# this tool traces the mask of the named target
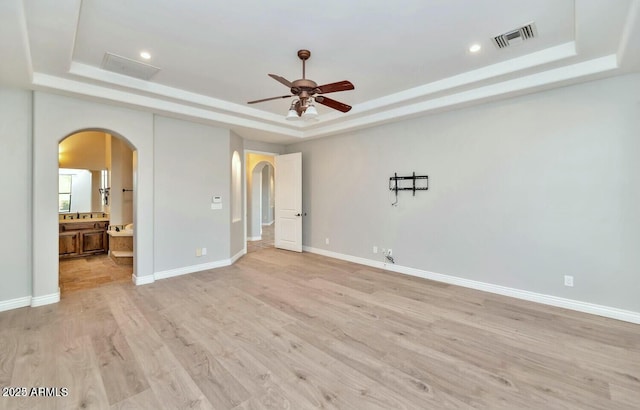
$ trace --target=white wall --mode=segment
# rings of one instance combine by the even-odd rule
[[[137,278],[153,276],[153,160],[153,114],[115,106],[55,95],[42,92],[34,92],[33,137],[33,301],[34,305],[53,302],[59,298],[58,283],[58,221],[57,204],[58,142],[69,135],[85,129],[100,129],[111,132],[127,139],[137,150],[137,167],[135,200],[137,209],[135,217],[136,231],[134,246],[135,257],[134,274]]]
[[[154,240],[155,258],[154,263],[156,272],[169,276],[180,273],[176,270],[215,262],[228,259],[230,254],[230,178],[231,162],[229,153],[230,141],[230,130],[213,127],[160,116],[155,116],[155,162],[154,177],[155,235]],[[215,194],[223,197],[223,210],[211,210],[212,198]],[[207,255],[196,257],[196,248],[207,248]]]
[[[231,156],[234,150],[243,156],[244,140],[229,130],[155,116],[150,113],[53,94],[0,88],[0,136],[4,145],[0,155],[0,189],[15,194],[11,201],[3,201],[0,209],[4,227],[13,233],[0,242],[3,253],[0,263],[0,311],[31,304],[35,306],[55,302],[59,299],[58,280],[58,216],[57,209],[58,143],[67,136],[88,129],[112,133],[135,148],[130,162],[134,173],[132,182],[135,212],[133,218],[136,225],[134,279],[139,284],[149,283],[159,278],[225,265],[244,253],[244,220],[231,224],[230,204]],[[212,195],[223,196],[223,209],[219,211],[210,210]],[[195,257],[195,247],[207,247],[207,256]],[[257,147],[285,149],[271,144],[257,143]],[[110,152],[112,145],[109,140],[104,144]]]
[[[244,140],[244,150],[250,150],[256,152],[269,153],[278,154],[282,154],[286,153],[286,147],[282,145],[278,144],[274,144],[260,141],[248,140]]]
[[[387,125],[288,146],[287,152],[303,152],[304,224],[303,245],[381,262],[383,256],[372,254],[372,246],[392,248],[397,265],[640,313],[640,214],[637,209],[640,202],[640,74],[597,81]],[[413,172],[430,175],[430,190],[416,193],[400,192],[398,206],[393,208],[387,180],[396,172],[402,175]],[[574,275],[575,287],[563,287],[563,275]]]
[[[2,146],[0,150],[0,190],[2,197],[0,204],[0,214],[2,229],[7,234],[0,236],[0,310],[3,310],[28,304],[32,286],[31,277],[31,241],[32,237],[31,210],[31,169],[32,131],[31,127],[32,93],[28,91],[4,88],[0,88],[0,139]]]

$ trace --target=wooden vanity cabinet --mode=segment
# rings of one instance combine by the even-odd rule
[[[80,255],[79,236],[79,231],[73,231],[69,232],[59,232],[59,257],[71,257]]]
[[[108,221],[99,221],[95,222],[89,221],[85,222],[65,223],[60,222],[59,235],[59,258],[79,257],[105,253],[108,251],[108,234],[107,236]]]

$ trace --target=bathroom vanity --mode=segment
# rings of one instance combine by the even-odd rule
[[[90,214],[79,214],[77,219],[74,215],[69,214],[75,218],[71,219],[61,217],[59,221],[59,258],[82,257],[92,255],[107,253],[109,246],[109,241],[107,231],[109,224],[109,217],[94,217]]]

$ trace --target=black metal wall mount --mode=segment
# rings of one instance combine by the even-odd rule
[[[399,176],[394,172],[394,176],[389,178],[389,190],[394,192],[396,196],[396,201],[391,205],[396,205],[398,201],[397,196],[399,191],[412,191],[414,197],[416,192],[417,191],[424,190],[428,190],[428,175],[416,175],[414,171],[411,176]]]

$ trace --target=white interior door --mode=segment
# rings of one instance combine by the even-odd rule
[[[302,158],[301,153],[293,153],[291,154],[275,156],[275,247],[298,252],[302,252]]]

